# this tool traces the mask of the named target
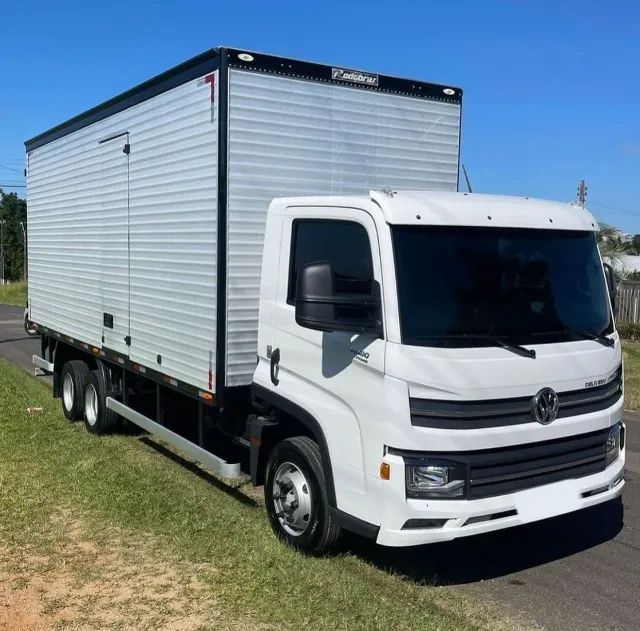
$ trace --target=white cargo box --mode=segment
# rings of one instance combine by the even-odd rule
[[[374,188],[457,190],[462,93],[460,89],[217,47],[26,142],[27,159],[29,301],[30,319],[48,330],[126,362],[220,397],[225,387],[250,385],[256,363],[259,296],[265,217],[270,202],[274,197],[363,192]]]

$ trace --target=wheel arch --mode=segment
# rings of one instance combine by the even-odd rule
[[[267,419],[259,416],[250,419],[248,426],[251,445],[251,476],[254,486],[264,483],[264,471],[267,458],[272,447],[281,440],[297,435],[306,435],[314,440],[319,446],[327,490],[327,497],[329,504],[332,508],[337,508],[332,466],[325,434],[316,418],[300,406],[286,398],[254,382],[252,386],[252,397],[259,402],[259,406],[267,409],[270,415]]]

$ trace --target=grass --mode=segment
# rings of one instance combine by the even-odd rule
[[[187,574],[205,586],[197,592],[200,605],[214,608],[219,618],[214,626],[201,622],[179,628],[225,628],[332,629],[457,630],[462,629],[515,628],[487,608],[471,600],[459,590],[434,585],[434,578],[414,581],[392,570],[379,569],[366,557],[346,550],[331,558],[306,558],[277,542],[270,530],[258,494],[243,481],[230,484],[201,477],[151,448],[148,443],[134,436],[95,437],[87,433],[82,425],[66,422],[48,387],[0,359],[0,570],[12,571],[17,586],[34,580],[25,568],[38,567],[37,559],[44,558],[42,572],[65,571],[65,584],[95,584],[101,554],[91,552],[86,563],[72,562],[69,519],[82,525],[82,549],[109,551],[109,555],[121,547],[129,582],[138,566],[160,559],[169,567],[179,568],[181,579],[172,579],[171,583],[187,584]],[[109,581],[121,583],[122,577],[105,566],[116,562],[105,563],[97,592],[106,593]],[[153,608],[153,628],[159,628],[177,597]],[[59,593],[47,604],[47,611],[57,612],[66,605]],[[123,604],[114,596],[114,607],[133,607],[136,603]],[[27,407],[43,407],[43,412],[28,414]],[[82,607],[87,625],[87,609],[93,606],[91,599]],[[144,573],[138,583],[147,583]],[[74,628],[68,619],[64,628]]]
[[[640,411],[640,342],[629,340],[623,340],[622,345],[624,365],[625,409]]]
[[[21,306],[25,305],[27,298],[27,287],[26,282],[20,281],[4,285],[0,285],[0,304],[5,304]]]

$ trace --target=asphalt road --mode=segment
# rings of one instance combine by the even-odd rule
[[[28,336],[24,330],[23,321],[24,308],[0,304],[0,355],[14,364],[22,368],[31,374],[34,374],[34,368],[32,364],[32,355],[40,352],[40,342],[38,336]]]
[[[350,543],[352,551],[385,570],[403,573],[410,580],[460,587],[477,597],[491,601],[500,610],[520,621],[556,631],[637,631],[640,627],[640,415],[625,412],[627,427],[627,461],[626,484],[622,500],[537,523],[485,535],[461,539],[450,543],[403,549],[384,548],[356,538]],[[39,351],[39,339],[26,336],[22,327],[22,308],[0,305],[0,355],[32,374],[31,356]]]

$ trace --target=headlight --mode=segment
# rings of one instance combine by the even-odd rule
[[[609,434],[606,441],[606,466],[610,465],[618,459],[621,445],[620,442],[620,425],[618,424],[610,430]]]
[[[439,499],[462,498],[464,494],[466,477],[466,466],[457,463],[438,461],[423,461],[419,464],[406,464],[406,484],[407,498],[426,498]]]

